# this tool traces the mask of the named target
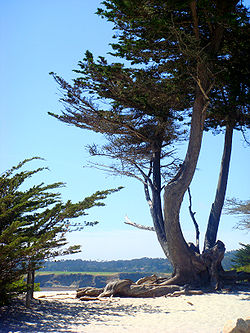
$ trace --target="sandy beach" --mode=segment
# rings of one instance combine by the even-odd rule
[[[12,307],[5,307],[0,310],[0,333],[15,332],[25,333],[28,332],[71,332],[94,333],[118,333],[122,332],[141,333],[217,333],[221,332],[226,321],[236,318],[243,318],[250,317],[250,291],[243,291],[235,293],[216,293],[200,295],[172,297],[146,298],[113,298],[100,301],[95,301],[83,302],[75,298],[77,292],[73,291],[42,291],[34,293],[36,300],[32,305],[31,309],[26,309],[23,305],[21,301]]]

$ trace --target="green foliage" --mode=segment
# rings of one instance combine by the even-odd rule
[[[12,272],[12,275],[10,272],[7,276],[5,271],[3,271],[3,277],[0,277],[0,290],[1,294],[0,301],[0,307],[3,305],[7,304],[10,302],[11,298],[26,292],[27,286],[27,285],[20,273],[16,272]],[[1,255],[1,259],[2,261],[2,257]]]
[[[184,88],[176,85],[173,78],[165,77],[153,67],[142,69],[126,68],[123,64],[117,63],[108,64],[105,58],[100,57],[95,61],[92,54],[88,51],[83,61],[79,62],[79,70],[74,71],[81,76],[73,81],[75,85],[70,85],[57,75],[52,74],[64,93],[64,97],[60,99],[66,107],[65,112],[60,116],[51,113],[49,114],[64,122],[85,129],[104,134],[106,141],[104,145],[99,147],[95,144],[88,146],[90,156],[106,156],[114,160],[109,167],[99,166],[101,168],[111,172],[138,178],[147,173],[152,161],[154,153],[158,151],[162,159],[167,156],[172,164],[167,161],[168,167],[165,176],[171,169],[175,170],[177,161],[174,160],[171,144],[178,136],[182,138],[183,131],[178,131],[178,122],[187,116],[183,109],[188,106],[189,95],[185,95]],[[86,92],[90,95],[91,99],[86,97]],[[110,106],[107,110],[107,101]],[[96,99],[99,105],[95,104]],[[164,168],[162,172],[164,177]]]
[[[40,283],[34,283],[34,291],[40,291],[41,290],[40,287]]]
[[[238,249],[235,254],[235,258],[231,261],[234,263],[234,267],[237,268],[239,268],[243,266],[249,266],[250,264],[250,244],[244,244],[240,243],[240,246],[241,244],[242,248]]]
[[[112,44],[113,50],[112,55],[123,58],[137,64],[154,64],[155,68],[164,72],[175,78],[175,83],[182,86],[183,92],[189,95],[194,93],[194,81],[198,82],[197,71],[197,65],[203,65],[208,69],[207,74],[212,80],[210,95],[210,103],[206,123],[206,130],[220,126],[225,126],[228,121],[233,122],[234,127],[240,129],[245,125],[249,126],[249,48],[248,38],[249,34],[249,13],[242,3],[233,8],[235,4],[231,1],[221,1],[220,4],[213,1],[200,0],[195,2],[183,1],[133,0],[121,1],[107,0],[102,3],[104,7],[98,9],[97,14],[113,23],[116,33],[114,37],[117,42]],[[219,38],[223,28],[223,42],[219,48]],[[219,26],[223,27],[218,34],[214,33]]]
[[[245,266],[236,267],[238,272],[242,271],[248,273],[250,273],[250,264]]]
[[[224,126],[230,121],[234,128],[242,129],[249,124],[249,45],[247,37],[249,28],[248,13],[245,7],[241,5],[234,7],[234,1],[223,1],[219,4],[205,0],[196,1],[194,9],[189,1],[128,0],[124,1],[108,0],[102,2],[103,7],[97,10],[97,14],[113,23],[115,32],[112,55],[125,63],[115,62],[110,64],[102,55],[95,60],[91,51],[86,51],[84,59],[80,61],[78,69],[73,71],[79,75],[71,85],[56,74],[51,73],[63,92],[62,102],[65,108],[61,115],[49,114],[66,123],[103,134],[108,143],[99,148],[95,145],[89,145],[90,156],[107,156],[116,162],[107,166],[99,166],[103,170],[128,176],[138,178],[144,182],[147,174],[152,174],[151,169],[154,154],[159,153],[162,158],[168,156],[172,158],[170,147],[176,140],[182,140],[187,131],[186,125],[189,121],[190,109],[193,105],[197,84],[205,74],[212,84],[208,90],[210,100],[205,129],[210,129]],[[160,168],[164,179],[172,175],[181,161],[163,162],[168,168]],[[223,43],[219,40],[224,33]],[[198,70],[202,65],[203,73]],[[162,184],[154,184],[157,188]]]
[[[61,182],[48,185],[41,184],[33,186],[24,190],[20,189],[24,184],[27,179],[47,168],[40,168],[30,171],[21,171],[20,169],[27,163],[39,158],[35,157],[24,161],[11,169],[3,173],[0,178],[0,278],[0,286],[1,302],[5,302],[10,297],[24,291],[25,285],[20,278],[28,272],[33,271],[40,267],[43,260],[60,255],[64,255],[72,253],[76,253],[80,251],[80,246],[76,245],[69,247],[64,247],[67,243],[65,236],[66,233],[79,227],[79,223],[75,224],[70,222],[74,218],[87,215],[86,210],[95,206],[104,206],[102,200],[106,198],[108,194],[112,193],[118,190],[99,191],[92,195],[77,203],[73,203],[69,201],[66,203],[61,202],[60,193],[53,192],[65,185]],[[80,226],[97,224],[96,221],[84,222]]]

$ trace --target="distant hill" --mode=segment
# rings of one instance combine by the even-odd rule
[[[229,270],[231,269],[233,265],[232,260],[234,257],[236,253],[236,250],[232,250],[234,251],[230,251],[226,252],[224,258],[222,262],[223,267],[225,270]]]
[[[44,268],[41,269],[41,271],[56,271],[79,272],[146,272],[154,273],[159,272],[167,273],[172,271],[171,265],[167,259],[159,258],[141,258],[139,259],[125,260],[103,261],[90,261],[78,259],[72,260],[48,261],[44,263]]]
[[[44,267],[39,271],[48,271],[52,272],[56,271],[65,272],[127,272],[155,273],[172,273],[172,267],[170,263],[167,259],[161,258],[139,258],[141,259],[124,260],[102,261],[91,261],[78,259],[72,260],[48,261],[44,262]],[[225,270],[229,270],[232,266],[232,262],[230,261],[234,258],[235,251],[230,251],[226,253],[222,263]]]

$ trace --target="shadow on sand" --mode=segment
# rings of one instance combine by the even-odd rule
[[[96,322],[103,325],[109,325],[109,319],[112,315],[112,320],[116,319],[118,324],[120,316],[127,315],[134,316],[139,312],[148,313],[154,313],[161,312],[160,308],[154,308],[146,304],[135,306],[137,305],[119,305],[116,301],[112,300],[103,302],[87,302],[87,303],[78,301],[69,303],[69,302],[50,300],[52,301],[42,300],[40,304],[32,304],[32,308],[28,309],[24,307],[23,302],[17,301],[12,307],[4,307],[0,309],[0,333],[18,332],[22,333],[33,332],[37,333],[50,332],[80,332],[75,328],[79,326],[83,327],[91,323]]]

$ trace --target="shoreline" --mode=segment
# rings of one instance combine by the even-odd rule
[[[53,292],[62,291],[75,291],[78,289],[75,287],[61,286],[61,287],[59,286],[57,287],[40,287],[40,291],[36,291],[38,292],[42,292],[55,291]]]

